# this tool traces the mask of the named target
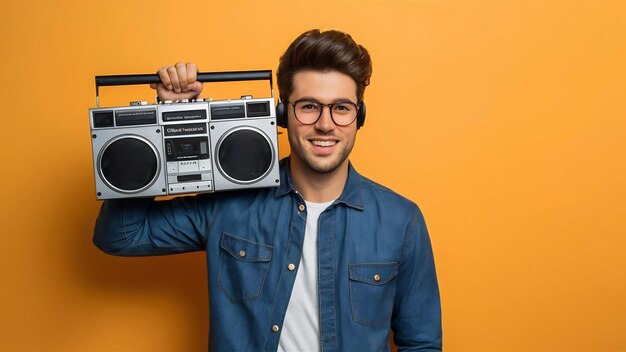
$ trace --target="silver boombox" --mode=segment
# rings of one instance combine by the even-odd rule
[[[274,187],[279,185],[277,129],[272,84],[272,71],[257,71],[198,73],[198,82],[213,82],[261,80],[270,80],[271,97],[257,99],[247,96],[232,100],[222,100],[198,99],[173,102],[168,101],[151,104],[144,102],[132,102],[130,106],[105,108],[99,108],[99,86],[159,83],[159,75],[124,75],[96,77],[96,99],[98,107],[89,110],[93,155],[96,195],[96,199],[134,198],[221,191],[250,188]]]

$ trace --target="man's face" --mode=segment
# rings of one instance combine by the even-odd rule
[[[341,100],[347,100],[357,103],[356,85],[352,78],[344,74],[334,71],[325,72],[315,71],[302,71],[295,74],[293,78],[293,91],[289,98],[288,111],[288,135],[291,148],[293,165],[303,171],[313,171],[319,173],[329,173],[343,166],[347,166],[348,160],[347,158],[353,147],[357,131],[356,120],[347,126],[336,125],[331,118],[330,110],[327,106],[323,107],[321,116],[313,125],[304,125],[297,120],[294,114],[294,108],[291,103],[301,99],[314,99],[326,105]]]

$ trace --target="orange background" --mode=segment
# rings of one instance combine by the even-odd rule
[[[94,75],[152,72],[164,64],[193,60],[205,71],[276,68],[278,57],[296,35],[310,28],[345,30],[370,50],[375,65],[372,83],[366,92],[368,115],[351,159],[359,171],[416,201],[425,213],[435,252],[442,295],[445,350],[452,351],[626,351],[626,205],[626,154],[626,1],[453,0],[443,1],[194,1],[176,2],[132,1],[4,1],[0,2],[0,98],[2,102],[2,161],[0,287],[0,350],[114,350],[179,351],[206,350],[208,322],[204,253],[148,258],[116,258],[100,253],[91,243],[91,232],[100,204],[95,199],[87,110],[95,105]],[[146,87],[102,89],[104,105],[125,104],[130,100],[152,100],[154,94]],[[206,85],[204,97],[236,96],[248,93],[241,85],[225,87]],[[281,155],[289,153],[285,133],[280,139]]]

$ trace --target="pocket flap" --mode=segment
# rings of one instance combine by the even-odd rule
[[[240,261],[247,262],[270,262],[272,255],[273,247],[268,245],[248,240],[226,233],[224,232],[221,243],[221,248],[228,252],[231,256]]]
[[[389,262],[387,263],[369,263],[349,264],[349,276],[351,280],[367,283],[373,285],[382,285],[393,279],[398,273],[398,262]]]

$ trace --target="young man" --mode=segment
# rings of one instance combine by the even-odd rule
[[[441,350],[440,300],[430,241],[422,215],[414,203],[358,174],[347,160],[364,117],[363,95],[371,74],[371,62],[367,50],[354,42],[350,36],[341,32],[312,30],[297,37],[281,58],[277,74],[281,100],[286,114],[291,156],[281,162],[279,188],[236,191],[177,198],[170,201],[143,199],[105,201],[95,227],[94,243],[105,252],[116,255],[151,255],[203,250],[207,252],[210,310],[210,349],[232,351],[372,351],[389,350],[389,334],[392,329],[398,350]],[[159,70],[163,84],[156,86],[161,99],[182,99],[199,95],[203,85],[195,81],[196,69],[193,64],[179,64]]]

